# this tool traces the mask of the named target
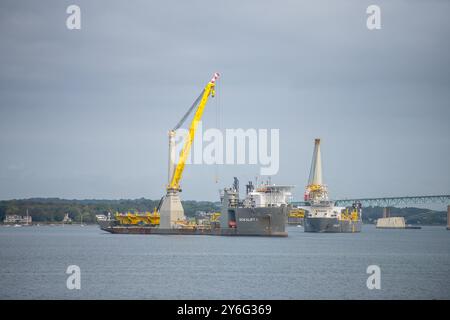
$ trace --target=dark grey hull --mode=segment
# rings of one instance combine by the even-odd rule
[[[264,207],[262,208],[230,208],[228,213],[232,213],[235,220],[235,226],[227,228],[211,228],[213,229],[197,228],[165,229],[152,226],[126,226],[120,225],[115,221],[99,221],[100,228],[107,232],[115,234],[147,234],[170,235],[199,235],[222,236],[257,236],[280,237],[288,237],[285,227],[287,218],[287,207]]]
[[[306,217],[304,223],[304,232],[321,233],[356,233],[361,232],[362,224],[361,220],[357,221],[340,220],[336,218],[324,218]]]
[[[195,235],[218,236],[259,236],[282,237],[287,237],[287,232],[255,233],[241,233],[236,229],[232,228],[226,229],[161,229],[157,227],[149,227],[127,226],[113,226],[115,227],[100,228],[103,230],[110,233],[117,234],[143,234],[148,235],[152,234],[157,235]]]
[[[406,226],[404,227],[375,227],[378,229],[390,229],[397,230],[401,229],[402,230],[408,229],[415,230],[419,230],[423,228],[420,226]]]
[[[262,207],[260,208],[240,208],[228,209],[235,211],[236,221],[236,231],[238,235],[265,235],[269,236],[273,234],[277,235],[284,234],[287,236],[286,227],[288,207]]]

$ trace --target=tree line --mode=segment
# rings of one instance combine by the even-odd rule
[[[34,222],[46,222],[50,223],[62,221],[66,212],[73,221],[78,222],[82,221],[86,223],[91,223],[96,222],[96,215],[120,212],[152,212],[158,205],[161,200],[152,200],[143,198],[131,200],[127,199],[117,200],[70,200],[55,198],[34,198],[32,199],[10,200],[0,201],[0,222],[3,222],[5,215],[26,215],[27,209]],[[435,211],[427,209],[417,208],[391,208],[391,216],[395,216],[404,217],[407,224],[434,225],[445,225],[447,222],[447,213],[444,211]],[[214,202],[202,201],[182,201],[186,216],[193,217],[199,211],[212,212],[216,212],[220,211],[220,204]],[[363,209],[363,219],[364,223],[375,223],[377,219],[383,216],[383,207],[368,207]]]
[[[128,212],[152,212],[158,205],[161,200],[152,200],[143,198],[131,200],[126,199],[120,200],[70,200],[55,198],[35,198],[31,199],[11,200],[0,201],[0,218],[2,223],[6,215],[18,215],[25,216],[28,209],[28,213],[32,218],[34,222],[62,222],[66,212],[73,221],[78,222],[82,221],[86,223],[91,223],[96,222],[96,215],[102,214],[107,215],[109,211],[113,214],[117,212],[125,213]],[[191,217],[199,211],[204,211],[209,212],[219,210],[217,203],[203,201],[182,201],[186,216]]]
[[[447,211],[438,211],[422,208],[416,208],[412,207],[406,208],[399,208],[394,207],[390,208],[390,217],[404,217],[407,224],[416,225],[447,225]],[[375,223],[377,219],[382,218],[384,208],[380,207],[368,207],[363,209],[363,222],[368,223]]]

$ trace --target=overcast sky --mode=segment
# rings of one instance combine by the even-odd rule
[[[167,178],[167,131],[177,123],[215,71],[222,74],[217,98],[206,107],[203,127],[280,129],[280,172],[271,179],[274,183],[296,185],[296,199],[301,198],[307,181],[315,137],[322,138],[324,177],[333,198],[450,194],[450,36],[450,1],[363,1],[241,1],[0,1],[0,199],[37,197],[86,198],[161,198]],[[182,183],[183,199],[218,200],[218,189],[231,184],[234,176],[240,177],[242,185],[260,172],[256,165],[212,166],[187,166]],[[381,8],[382,30],[369,31],[366,26],[366,7],[377,3]],[[72,3],[81,7],[81,30],[67,30],[66,9]]]

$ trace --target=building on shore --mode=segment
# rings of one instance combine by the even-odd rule
[[[28,215],[24,216],[16,215],[6,215],[4,221],[5,224],[31,224],[32,222],[32,217]]]
[[[70,218],[68,213],[66,213],[64,217],[62,222],[65,223],[72,223],[72,219]]]

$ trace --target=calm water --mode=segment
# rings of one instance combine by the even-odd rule
[[[289,227],[290,238],[242,238],[236,237],[111,235],[103,232],[96,227],[64,226],[42,227],[0,227],[0,298],[39,299],[107,299],[111,298],[140,299],[411,299],[450,299],[450,232],[443,227],[426,227],[421,230],[377,230],[372,226],[365,226],[362,234],[305,234],[302,228]],[[382,290],[371,291],[366,288],[366,270],[369,265],[379,265],[382,272]],[[81,290],[70,291],[66,287],[66,268],[70,265],[78,265],[81,269]]]

